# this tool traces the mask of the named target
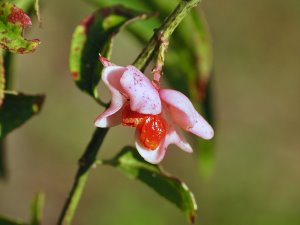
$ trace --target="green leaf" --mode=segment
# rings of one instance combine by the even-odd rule
[[[138,153],[136,149],[130,146],[123,148],[121,152],[111,160],[103,161],[103,164],[114,166],[120,170],[126,175],[131,178],[138,180],[146,184],[160,195],[176,205],[180,209],[185,212],[190,222],[194,223],[197,207],[194,197],[192,193],[184,183],[175,177],[169,175],[164,172],[161,168],[157,166],[144,161]]]
[[[100,79],[100,73],[102,66],[98,60],[99,53],[108,58],[111,50],[113,37],[120,31],[120,29],[137,19],[144,19],[149,15],[119,6],[112,7],[102,8],[83,20],[80,25],[76,27],[71,43],[70,62],[70,69],[72,76],[76,82],[77,85],[81,90],[86,92],[97,100],[98,96],[96,88]]]
[[[6,93],[4,102],[0,111],[0,138],[4,138],[9,132],[16,128],[20,126],[24,123],[34,115],[38,113],[41,109],[44,99],[44,95],[26,95],[19,93]]]
[[[42,212],[44,205],[44,200],[45,198],[44,193],[40,192],[38,192],[35,197],[32,203],[32,210],[31,221],[31,225],[39,225],[41,224]]]
[[[28,14],[30,14],[31,10],[34,8],[34,4],[35,5],[37,0],[10,0],[9,2],[13,3],[14,4],[18,7],[22,9]]]
[[[33,52],[36,48],[40,42],[38,39],[28,40],[23,37],[23,32],[25,27],[31,25],[31,20],[29,16],[20,8],[19,8],[14,4],[4,1],[0,5],[0,32],[1,36],[0,41],[0,47],[7,49],[12,52],[21,54]]]
[[[4,59],[3,51],[4,50],[0,49],[0,108],[1,108],[3,101],[4,97],[5,83],[5,76]]]
[[[13,220],[8,218],[2,217],[0,214],[0,225],[26,225],[26,223],[16,220]]]
[[[145,4],[146,1],[134,0],[121,0],[123,1],[117,0],[83,0],[98,7],[107,7],[115,5],[120,4],[120,2],[126,7],[134,9],[145,10],[149,9],[148,8]]]
[[[145,43],[146,43],[153,33],[153,29],[158,27],[159,26],[161,22],[158,16],[161,17],[161,11],[158,12],[160,13],[152,14],[156,16],[150,19],[152,20],[146,20],[141,22],[137,22],[128,27],[128,29],[140,42]],[[150,10],[154,12],[159,8],[152,7],[148,7],[148,4],[153,5],[152,1],[129,0],[123,0],[122,5],[133,9],[144,10],[142,11],[149,10]],[[85,1],[98,7],[109,7],[113,5],[117,4],[121,1],[117,0],[111,0],[107,1],[103,0],[85,0]],[[168,1],[169,7],[170,5]]]

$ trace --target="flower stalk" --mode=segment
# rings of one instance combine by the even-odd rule
[[[169,39],[168,41],[163,34],[164,33],[161,33],[160,44],[158,50],[156,62],[154,67],[152,71],[153,75],[153,84],[158,90],[160,87],[160,79],[163,74],[163,72],[162,71],[165,60],[165,55],[167,51],[169,43]]]

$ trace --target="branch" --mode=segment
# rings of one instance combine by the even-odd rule
[[[95,163],[96,159],[99,149],[103,142],[109,128],[97,128],[94,133],[90,142],[85,151],[81,157],[79,161],[79,166],[73,185],[71,189],[68,197],[66,200],[58,221],[57,225],[67,225],[71,224],[73,218],[79,201],[81,197],[84,187],[85,187],[90,170]]]
[[[183,19],[190,11],[190,10],[198,5],[201,1],[202,0],[182,0],[177,6],[173,12],[169,15],[163,23],[155,32],[150,40],[146,46],[142,51],[134,62],[133,65],[139,69],[143,71],[153,58],[155,55],[155,53],[159,48],[162,42],[161,41],[161,37],[163,37],[165,42],[168,42],[172,34],[179,24]]]

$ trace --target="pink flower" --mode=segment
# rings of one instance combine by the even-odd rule
[[[108,127],[123,124],[121,125],[136,127],[136,136],[135,144],[138,151],[143,158],[147,161],[154,164],[161,162],[169,145],[174,144],[186,152],[192,152],[192,149],[182,134],[179,127],[196,135],[205,139],[211,139],[214,134],[213,129],[195,109],[189,99],[183,94],[175,90],[169,89],[159,89],[141,72],[138,69],[131,65],[124,67],[114,65],[104,57],[100,57],[100,60],[105,67],[102,72],[102,79],[111,92],[112,98],[109,108],[98,116],[95,122],[96,127]]]

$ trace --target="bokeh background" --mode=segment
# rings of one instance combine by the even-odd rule
[[[300,140],[299,136],[300,124],[300,88],[300,0],[278,0],[248,1],[244,0],[212,1],[205,0],[201,5],[206,13],[214,41],[214,71],[213,86],[217,123],[214,171],[210,178],[204,177],[199,173],[196,156],[185,154],[174,146],[169,150],[163,164],[166,169],[184,180],[195,194],[199,207],[197,224],[214,225],[272,225],[300,225]],[[43,190],[46,195],[43,225],[55,224],[77,168],[77,160],[83,151],[94,129],[93,120],[103,109],[98,107],[91,98],[81,92],[75,87],[68,70],[68,58],[71,35],[75,27],[83,17],[91,13],[95,9],[81,0],[44,1],[42,13],[44,27],[40,30],[36,24],[28,33],[27,37],[39,37],[42,43],[35,54],[17,56],[14,69],[14,81],[15,89],[28,93],[46,93],[47,97],[42,113],[8,136],[7,157],[9,176],[6,180],[0,182],[0,214],[29,220],[30,203],[36,191]],[[112,167],[97,167],[92,173],[75,217],[74,225],[88,224],[123,225],[147,225],[186,224],[186,218],[178,209],[163,199],[142,183],[130,180]],[[142,47],[129,36],[124,30],[116,40],[112,61],[122,65],[131,64]],[[108,158],[116,154],[124,144],[133,144],[133,130],[129,128],[119,127],[111,130],[100,153],[100,158]],[[101,91],[105,91],[107,99],[107,90],[100,87]]]

